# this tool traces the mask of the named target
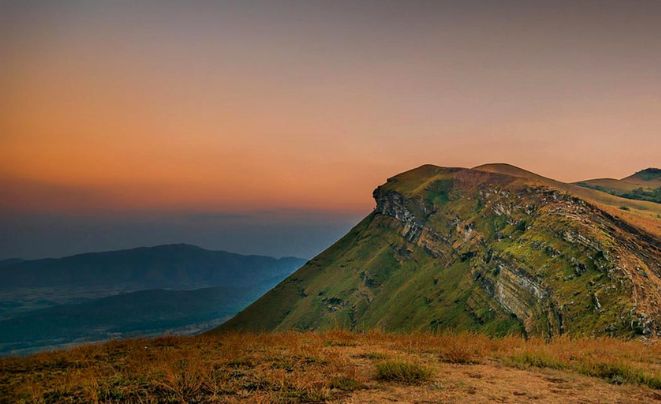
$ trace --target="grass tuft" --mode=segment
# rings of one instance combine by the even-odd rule
[[[368,352],[362,354],[356,355],[357,358],[373,360],[383,360],[387,358],[387,355],[383,353],[377,352]]]
[[[429,380],[432,374],[431,370],[419,364],[400,360],[392,360],[377,364],[377,379],[383,381],[390,381],[411,384],[417,384]]]
[[[349,392],[361,389],[365,387],[364,384],[350,377],[344,376],[333,378],[329,384],[330,389],[337,389],[343,391]]]
[[[543,352],[526,351],[520,354],[514,355],[509,358],[514,366],[522,368],[529,367],[547,368],[558,369],[564,369],[566,365],[550,355]]]

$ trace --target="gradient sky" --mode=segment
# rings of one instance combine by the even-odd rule
[[[172,241],[197,242],[203,246],[277,255],[314,255],[373,207],[370,191],[389,176],[424,163],[469,167],[489,162],[507,162],[565,182],[595,177],[623,177],[661,161],[661,1],[221,1],[0,1],[0,226],[0,256],[40,256]],[[197,221],[197,228],[180,222],[210,215],[217,221]],[[259,227],[266,217],[274,224],[268,229]],[[245,226],[235,225],[235,214],[244,219]],[[305,236],[308,223],[316,229]]]

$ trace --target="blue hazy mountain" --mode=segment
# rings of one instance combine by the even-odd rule
[[[213,251],[186,244],[176,244],[106,252],[89,253],[54,259],[24,260],[12,259],[0,263],[0,354],[31,351],[79,342],[138,335],[151,335],[165,332],[192,333],[217,325],[256,299],[305,263],[303,259],[291,257],[280,258],[252,255],[248,256],[221,251]]]
[[[257,282],[265,281],[273,277],[281,277],[291,272],[292,268],[300,266],[306,261],[299,258],[287,257],[278,259],[270,257],[253,255],[248,256],[221,251],[213,251],[186,244],[175,244],[152,247],[143,247],[125,250],[81,254],[62,258],[31,260],[14,260],[0,266],[0,289],[51,287],[102,287],[106,286],[117,287],[121,286],[132,289],[165,288],[187,289],[214,286],[252,286]]]

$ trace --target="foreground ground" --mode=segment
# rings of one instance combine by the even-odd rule
[[[316,402],[329,401],[352,402],[450,402],[469,401],[525,402],[536,400],[546,402],[648,402],[661,399],[661,344],[655,342],[623,341],[608,339],[557,339],[550,343],[513,337],[496,339],[475,335],[396,335],[379,333],[355,334],[340,331],[321,333],[234,334],[211,336],[140,339],[84,346],[66,351],[37,354],[29,357],[0,359],[0,402],[95,402],[99,401],[162,402]]]

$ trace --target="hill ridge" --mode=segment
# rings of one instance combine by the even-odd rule
[[[623,180],[631,179],[635,178],[640,179],[647,181],[661,179],[661,169],[653,167],[650,167],[639,171],[627,177],[623,178]]]

